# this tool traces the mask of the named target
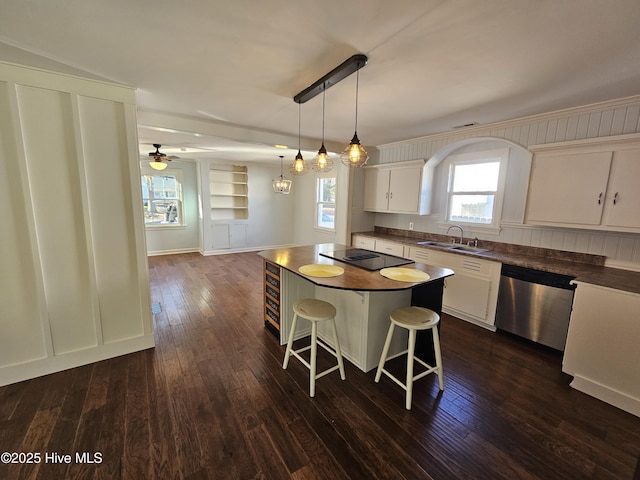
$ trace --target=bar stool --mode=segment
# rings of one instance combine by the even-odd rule
[[[391,312],[390,317],[391,322],[375,377],[375,382],[378,383],[383,372],[406,391],[406,409],[411,410],[413,382],[431,373],[437,373],[440,391],[444,390],[443,374],[441,354],[438,331],[438,326],[440,319],[439,315],[431,310],[421,307],[412,306],[399,308]],[[414,356],[417,330],[428,330],[432,330],[436,366],[430,366],[422,360]],[[408,349],[392,356],[387,357],[395,326],[407,329],[409,332]],[[385,362],[407,353],[407,362],[406,383],[403,383],[384,368]],[[414,360],[428,369],[417,375],[413,375]]]
[[[339,343],[335,321],[336,309],[332,304],[318,299],[307,298],[298,301],[293,305],[294,314],[283,364],[283,369],[287,368],[290,357],[292,355],[299,359],[310,371],[310,397],[315,397],[315,380],[332,372],[339,369],[342,381],[346,379],[343,361]],[[311,335],[311,342],[309,346],[297,350],[293,350],[294,335],[299,317],[309,320],[312,326]],[[337,358],[337,365],[317,374],[316,370],[317,344]],[[335,349],[333,349],[317,338],[317,323],[328,319],[331,323],[334,337]],[[310,349],[310,364],[299,354]]]

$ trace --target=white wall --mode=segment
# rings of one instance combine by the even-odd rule
[[[551,113],[457,131],[424,137],[386,145],[378,146],[379,153],[371,161],[378,163],[389,163],[420,158],[429,159],[444,151],[448,151],[453,144],[462,144],[475,138],[482,139],[488,137],[507,140],[525,148],[531,145],[635,133],[640,133],[640,96]],[[517,149],[511,149],[510,168],[513,174],[509,180],[508,193],[510,201],[505,198],[505,208],[511,208],[505,218],[510,222],[505,222],[498,236],[473,231],[465,232],[465,236],[476,236],[480,239],[531,246],[587,253],[607,256],[609,265],[640,269],[640,235],[636,234],[569,229],[523,225],[518,220],[518,213],[524,205],[526,190],[522,185],[526,185],[529,171],[526,156],[518,153]],[[409,223],[413,221],[415,230],[431,233],[445,233],[439,224],[442,207],[439,201],[441,189],[444,184],[443,169],[447,162],[442,162],[436,170],[435,202],[434,215],[425,216],[386,214],[376,214],[374,225],[407,230]],[[464,146],[460,151],[487,148],[491,143],[482,142]],[[513,208],[514,201],[518,208]]]
[[[166,171],[181,171],[183,182],[183,208],[185,220],[185,225],[181,226],[159,227],[146,227],[146,235],[147,254],[152,255],[185,252],[196,252],[199,248],[199,240],[200,222],[198,214],[197,175],[195,161],[181,160],[172,160]]]
[[[337,183],[336,202],[336,232],[330,232],[315,228],[315,210],[317,173],[312,170],[305,175],[293,178],[293,184],[292,191],[295,196],[295,207],[293,220],[294,230],[294,244],[299,245],[308,245],[322,243],[336,243],[350,245],[349,221],[351,196],[350,195],[351,173],[349,167],[343,166],[336,157],[332,173],[336,174]]]
[[[129,88],[0,63],[0,202],[4,206],[0,238],[0,385],[11,383],[154,346],[147,266],[145,252],[136,132],[134,91]]]
[[[280,175],[280,166],[248,164],[249,188],[249,204],[248,239],[247,244],[249,248],[285,245],[290,245],[293,240],[294,226],[292,220],[296,198],[296,184],[294,180],[293,192],[288,195],[277,194],[273,192],[272,180]]]

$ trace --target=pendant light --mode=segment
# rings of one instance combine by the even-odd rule
[[[345,166],[354,167],[359,167],[365,164],[369,158],[367,153],[360,143],[360,141],[357,136],[357,125],[358,105],[359,73],[360,63],[358,63],[356,71],[355,123],[355,130],[354,135],[349,145],[345,149],[341,155],[340,160]]]
[[[289,165],[289,170],[292,175],[298,175],[296,176],[305,175],[309,170],[309,165],[305,162],[301,153],[301,120],[300,122],[301,114],[301,106],[298,102],[299,110],[298,141],[299,147],[298,152],[293,162]]]
[[[326,149],[324,145],[325,123],[325,100],[326,84],[323,87],[323,105],[322,128],[322,143],[317,155],[314,158],[311,166],[314,171],[321,172],[326,172],[330,171],[333,167],[333,160],[329,157]]]
[[[275,193],[285,194],[289,194],[291,189],[292,181],[285,178],[283,174],[283,156],[279,156],[280,160],[281,170],[280,176],[273,179],[272,183],[273,189]]]

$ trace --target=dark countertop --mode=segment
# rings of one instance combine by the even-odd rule
[[[419,241],[428,240],[448,241],[448,237],[410,232],[402,235],[403,231],[384,229],[388,231],[359,232],[355,234],[421,248],[439,250],[444,252],[470,256],[492,261],[544,271],[572,276],[577,281],[624,291],[640,294],[640,272],[618,269],[604,266],[605,257],[578,253],[484,241],[480,241],[480,246],[489,250],[478,253],[450,250],[440,247],[425,245],[418,245]]]
[[[429,275],[429,279],[422,282],[405,282],[389,279],[381,275],[379,271],[370,271],[319,255],[318,253],[351,248],[340,244],[327,243],[307,246],[284,248],[279,248],[258,252],[261,257],[284,268],[289,271],[300,276],[317,285],[332,288],[361,291],[381,291],[404,290],[412,288],[418,285],[442,279],[453,274],[451,269],[436,267],[418,263],[403,265],[403,268],[411,268],[423,271]],[[344,268],[344,274],[334,277],[316,277],[305,275],[298,271],[300,267],[308,264],[316,264],[335,265]]]

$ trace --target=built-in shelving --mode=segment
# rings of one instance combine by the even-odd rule
[[[231,166],[217,166],[209,170],[210,198],[211,220],[223,220],[248,219],[248,174],[246,166]]]

